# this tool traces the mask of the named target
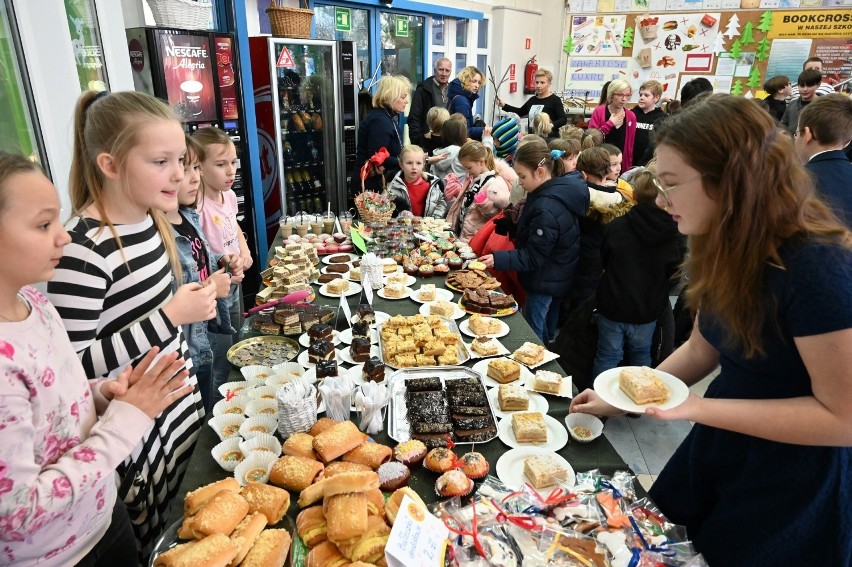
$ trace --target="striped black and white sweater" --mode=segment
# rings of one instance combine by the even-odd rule
[[[173,275],[167,253],[152,217],[148,216],[144,221],[136,224],[114,226],[122,245],[107,227],[101,229],[95,220],[78,218],[69,230],[72,240],[64,249],[64,256],[47,288],[49,297],[62,318],[70,339],[90,379],[114,377],[126,366],[135,362],[154,346],[160,347],[162,354],[180,351],[190,372],[190,382],[196,383],[187,346],[180,328],[170,322],[162,309],[172,296]],[[133,525],[142,564],[146,564],[154,543],[166,526],[169,504],[177,493],[194,446],[204,414],[197,386],[193,393],[177,401],[157,417],[154,424],[118,470],[121,482],[119,496],[127,505]]]

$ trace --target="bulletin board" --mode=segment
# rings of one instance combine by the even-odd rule
[[[562,46],[568,57],[564,95],[596,102],[604,82],[619,78],[627,80],[633,88],[632,102],[637,102],[639,86],[646,80],[654,79],[663,84],[665,94],[674,99],[679,99],[681,85],[696,77],[706,77],[713,85],[716,92],[763,98],[762,86],[766,79],[778,75],[786,75],[794,84],[805,59],[814,55],[823,58],[825,81],[835,83],[849,78],[852,71],[852,9],[822,9],[809,10],[765,10],[654,12],[623,14],[569,14],[568,38]],[[686,1],[683,7],[692,8]]]

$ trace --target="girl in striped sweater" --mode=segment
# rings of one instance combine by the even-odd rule
[[[179,352],[190,374],[189,383],[197,383],[180,325],[214,318],[216,287],[185,284],[172,291],[173,279],[180,281],[180,269],[169,225],[162,212],[177,208],[177,188],[184,175],[185,140],[180,123],[166,104],[146,94],[131,92],[104,94],[85,92],[76,107],[74,151],[69,186],[74,215],[68,224],[71,239],[47,289],[51,301],[56,307],[88,377],[115,378],[126,365],[137,360],[152,347],[159,347],[162,354]],[[140,562],[145,563],[157,537],[164,531],[170,501],[176,495],[197,437],[204,411],[197,387],[191,395],[177,400],[159,415],[130,455],[117,469],[121,480],[118,495],[126,503],[136,536]]]

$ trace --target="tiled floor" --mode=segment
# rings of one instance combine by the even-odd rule
[[[663,422],[642,418],[619,417],[607,419],[604,434],[631,469],[636,473],[638,481],[647,491],[666,463],[688,433],[691,427],[690,422]],[[690,389],[696,394],[703,395],[716,373],[716,371]]]

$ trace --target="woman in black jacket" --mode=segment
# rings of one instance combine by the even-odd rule
[[[549,70],[539,69],[535,75],[535,96],[530,98],[520,107],[516,107],[506,104],[497,96],[496,103],[503,111],[517,113],[521,118],[529,116],[529,132],[533,132],[533,121],[538,113],[547,113],[552,123],[552,128],[549,132],[539,135],[556,138],[560,136],[559,129],[568,122],[563,103],[561,98],[551,92],[552,74]]]
[[[579,254],[579,234],[578,217],[584,215],[589,206],[589,190],[578,176],[563,177],[561,150],[550,151],[543,140],[534,140],[520,146],[514,157],[514,167],[519,177],[519,183],[527,194],[527,200],[517,225],[514,250],[498,251],[480,258],[489,268],[506,271],[516,271],[521,284],[528,291],[523,316],[546,346],[555,337],[560,305],[570,289]]]
[[[373,108],[359,126],[356,154],[356,170],[352,176],[353,188],[356,193],[360,191],[361,185],[360,172],[363,165],[377,152],[382,148],[386,148],[390,156],[384,161],[381,171],[386,179],[392,179],[399,170],[399,155],[403,146],[399,126],[399,116],[405,111],[411,89],[411,83],[403,76],[384,75],[379,81],[372,102]],[[373,175],[367,178],[365,185],[368,190],[381,190],[382,184],[379,175]]]

